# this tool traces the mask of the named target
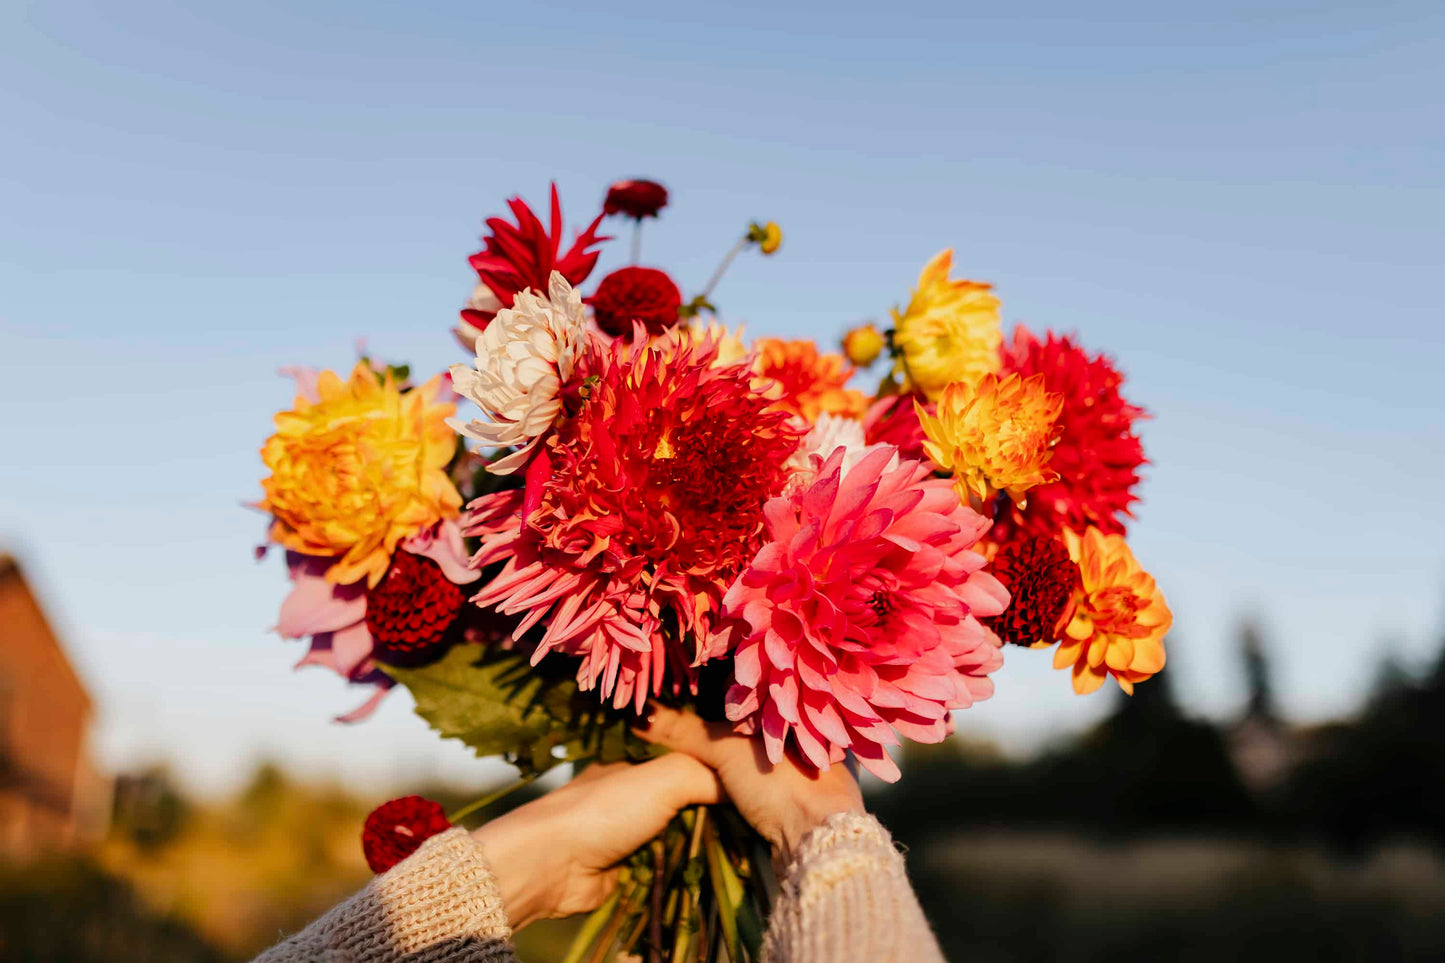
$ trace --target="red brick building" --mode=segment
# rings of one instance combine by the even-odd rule
[[[93,705],[14,558],[0,553],[0,857],[21,859],[88,840],[103,830],[108,799],[106,786],[92,765],[86,743]]]

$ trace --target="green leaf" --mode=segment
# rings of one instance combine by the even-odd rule
[[[574,678],[576,661],[551,656],[534,668],[523,653],[459,643],[437,662],[414,668],[381,666],[386,673],[412,693],[416,712],[444,737],[458,739],[470,746],[479,757],[503,756],[524,774],[540,773],[563,761],[611,761],[646,758],[652,749],[632,734],[629,714],[602,706],[596,692],[580,692]]]

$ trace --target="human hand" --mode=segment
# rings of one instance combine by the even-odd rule
[[[692,756],[674,753],[640,764],[593,765],[562,787],[486,823],[471,834],[482,847],[497,878],[503,904],[515,930],[539,919],[560,917],[596,909],[617,883],[617,864],[661,832],[676,813],[688,805],[719,802],[723,795],[715,773]]]
[[[729,798],[743,816],[772,846],[775,859],[785,864],[803,836],[834,813],[865,813],[857,781],[844,765],[834,765],[822,773],[796,761],[790,752],[776,765],[770,762],[760,739],[736,734],[727,723],[707,723],[696,715],[653,704],[650,708],[651,722],[636,731],[644,740],[696,758],[715,770]]]

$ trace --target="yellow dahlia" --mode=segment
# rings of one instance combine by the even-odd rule
[[[1023,507],[1027,490],[1036,485],[1054,480],[1058,474],[1048,467],[1052,447],[1059,435],[1058,419],[1063,405],[1062,395],[1046,391],[1042,374],[1025,379],[1015,374],[1001,379],[990,373],[977,382],[960,381],[949,384],[940,395],[934,415],[918,401],[913,402],[925,435],[924,451],[939,468],[954,474],[960,498],[981,509],[997,491],[1005,492],[1016,505]]]
[[[1121,534],[1106,535],[1092,525],[1082,535],[1065,528],[1062,538],[1081,575],[1072,600],[1072,614],[1064,630],[1064,638],[1054,657],[1054,668],[1072,668],[1073,687],[1078,694],[1093,692],[1112,674],[1123,691],[1132,694],[1133,686],[1160,671],[1165,663],[1164,638],[1172,624],[1172,615],[1154,579],[1141,568]]]
[[[924,268],[906,311],[893,310],[894,344],[900,355],[895,372],[934,401],[951,382],[972,381],[1000,368],[999,348],[1001,341],[999,301],[988,284],[964,280],[949,280],[953,253],[949,248],[936,255]]]
[[[262,482],[265,497],[260,507],[274,515],[271,538],[288,548],[312,556],[338,557],[325,574],[329,583],[352,584],[364,578],[374,587],[384,575],[397,544],[428,525],[458,516],[462,499],[444,471],[456,450],[456,437],[445,421],[455,413],[455,404],[440,400],[443,391],[441,376],[403,394],[390,373],[381,379],[365,361],[358,363],[345,383],[331,370],[319,374],[314,398],[298,394],[294,409],[275,415],[275,431],[260,452],[272,474]]]
[[[779,406],[814,423],[823,412],[857,419],[867,409],[868,398],[860,391],[844,387],[854,371],[841,354],[820,354],[812,341],[765,338],[756,342],[754,389],[776,400]]]

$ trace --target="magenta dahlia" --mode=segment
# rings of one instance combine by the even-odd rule
[[[991,673],[1002,665],[1001,642],[978,619],[1002,613],[1009,599],[1006,589],[983,569],[986,560],[971,549],[990,523],[959,501],[950,480],[934,478],[928,466],[911,460],[895,464],[896,450],[881,445],[845,471],[843,449],[826,458],[811,484],[771,500],[763,507],[769,539],[725,595],[724,614],[732,620],[735,681],[726,696],[726,714],[742,732],[760,731],[769,757],[778,762],[789,739],[816,768],[825,769],[851,751],[873,774],[892,782],[900,772],[885,750],[902,735],[921,742],[940,742],[951,730],[950,712],[992,695]]]

